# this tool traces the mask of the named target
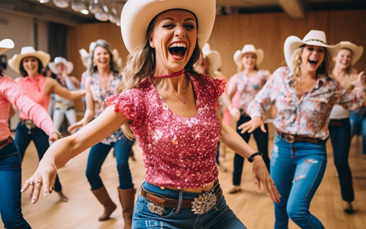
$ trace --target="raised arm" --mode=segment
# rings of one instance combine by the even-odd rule
[[[82,90],[73,90],[71,91],[62,86],[55,80],[51,78],[47,77],[46,80],[46,90],[47,92],[56,94],[63,98],[70,100],[74,100],[83,97],[85,94],[85,90],[81,89]]]
[[[31,185],[33,185],[32,203],[37,202],[40,192],[42,184],[44,196],[50,194],[53,190],[56,174],[56,170],[66,164],[66,162],[84,151],[90,147],[101,141],[110,135],[123,125],[129,121],[124,114],[114,111],[114,107],[110,105],[104,112],[91,122],[74,134],[64,138],[51,145],[48,149],[40,162],[39,166],[35,173],[26,182],[23,186],[21,191],[24,192]]]

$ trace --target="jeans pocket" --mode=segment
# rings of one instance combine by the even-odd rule
[[[174,208],[161,207],[148,200],[141,196],[139,196],[135,206],[136,210],[135,212],[137,213],[136,217],[140,219],[145,218],[149,219],[163,218],[167,218],[171,217],[174,213]]]
[[[227,208],[227,204],[225,199],[224,196],[220,196],[222,197],[218,200],[217,199],[216,206],[213,208],[217,211],[220,211],[224,209],[226,206]]]

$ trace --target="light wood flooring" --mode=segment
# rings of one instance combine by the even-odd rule
[[[96,200],[90,191],[90,187],[84,175],[88,150],[67,163],[65,167],[58,170],[64,192],[70,198],[67,203],[59,202],[57,194],[53,194],[47,197],[42,196],[37,204],[30,204],[29,191],[22,195],[23,214],[32,227],[36,229],[111,229],[123,228],[124,223],[121,214],[121,207],[119,203],[117,190],[118,182],[115,160],[111,152],[103,165],[101,176],[113,200],[118,204],[118,209],[111,215],[112,219],[104,222],[99,222],[97,219],[104,209]],[[339,185],[336,170],[333,163],[332,149],[328,140],[328,164],[324,178],[312,202],[310,211],[322,221],[326,228],[342,228],[357,229],[366,228],[366,161],[361,156],[361,138],[356,136],[353,140],[349,159],[353,175],[355,194],[355,199],[353,203],[355,210],[354,215],[348,215],[343,212]],[[234,153],[228,150],[223,164],[229,172],[220,172],[219,178],[228,204],[248,228],[261,229],[273,228],[274,222],[273,204],[266,193],[256,193],[251,172],[251,164],[245,163],[242,179],[242,192],[232,195],[228,194],[228,190],[232,187],[232,162]],[[136,161],[129,160],[135,186],[137,187],[143,182],[145,170],[142,161],[141,149],[135,144],[134,149],[136,157]],[[23,165],[23,181],[29,177],[35,170],[38,163],[38,159],[33,143],[27,150]],[[288,228],[298,228],[291,220]],[[249,141],[252,147],[256,147],[253,138]],[[269,144],[272,146],[273,135]],[[0,221],[0,228],[4,227]]]

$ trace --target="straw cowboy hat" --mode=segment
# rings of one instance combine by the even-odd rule
[[[35,57],[39,59],[45,68],[50,60],[50,56],[48,53],[41,51],[37,51],[31,46],[26,46],[21,49],[21,53],[19,54],[15,54],[8,62],[9,66],[15,71],[19,73],[19,69],[20,65],[22,59],[26,57]]]
[[[264,58],[264,53],[262,49],[256,49],[254,45],[252,44],[245,44],[242,50],[238,50],[234,53],[234,57],[233,57],[235,62],[238,66],[241,64],[243,55],[245,54],[252,53],[256,55],[256,64],[257,66],[261,64]]]
[[[215,71],[219,71],[219,70],[221,66],[221,58],[219,52],[215,50],[211,50],[210,45],[207,43],[203,46],[202,51],[203,55],[208,58],[209,61],[211,65]]]
[[[66,68],[67,75],[68,74],[70,74],[72,72],[73,68],[73,63],[69,61],[62,57],[55,57],[54,62],[50,62],[48,65],[50,69],[54,74],[58,74],[56,67],[59,64],[63,64]]]
[[[284,54],[287,65],[291,68],[293,68],[292,63],[292,57],[296,49],[303,45],[311,45],[316,46],[325,47],[332,57],[335,53],[336,55],[337,48],[338,46],[327,45],[326,38],[326,36],[324,32],[319,30],[310,30],[302,40],[299,38],[295,36],[290,36],[285,40],[284,47]]]
[[[89,46],[89,52],[84,49],[80,49],[79,51],[79,55],[80,54],[83,65],[87,68],[89,67],[90,59],[91,59],[90,56],[92,52],[92,51],[94,48],[96,43],[95,42],[91,42]]]
[[[182,9],[190,11],[197,17],[198,23],[198,46],[202,48],[209,38],[213,27],[216,13],[216,0],[143,0],[145,1],[137,0],[129,0],[124,6],[121,15],[121,27],[122,37],[127,50],[131,53],[140,45],[145,41],[148,27],[153,18],[164,11],[175,9]]]
[[[362,55],[363,51],[363,47],[362,46],[358,46],[348,41],[342,41],[338,44],[339,46],[339,50],[337,52],[341,49],[347,49],[351,50],[352,54],[352,65],[353,65],[359,60]],[[336,53],[335,55],[337,55]]]
[[[15,48],[14,47],[14,42],[10,39],[4,39],[0,41],[0,55],[9,49]]]

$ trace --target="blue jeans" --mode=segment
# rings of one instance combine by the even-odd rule
[[[267,132],[265,133],[259,128],[258,128],[254,131],[252,133],[255,139],[257,146],[259,152],[263,154],[263,158],[265,163],[267,167],[268,170],[269,168],[268,146],[268,126],[269,125],[265,124],[265,128]],[[233,180],[233,184],[236,185],[240,185],[241,181],[241,179],[244,163],[244,158],[238,154],[236,153],[235,152],[234,161]],[[244,123],[251,120],[252,119],[248,116],[241,115],[241,116],[237,123],[237,127]],[[251,133],[246,132],[243,134],[241,134],[241,130],[237,129],[237,133],[248,143],[251,135]]]
[[[129,167],[128,161],[131,149],[134,142],[124,137],[122,139],[110,145],[99,143],[91,147],[87,163],[86,171],[86,175],[89,182],[92,190],[100,189],[103,185],[100,175],[101,168],[111,148],[114,148],[114,153],[116,160],[119,177],[119,189],[128,189],[133,188],[132,178],[131,173]]]
[[[23,217],[22,213],[21,204],[21,191],[20,193],[21,185],[21,161],[16,144],[13,142],[8,145],[0,150],[0,210],[1,218],[4,224],[4,228],[19,229],[24,229],[31,228],[30,226]]]
[[[333,150],[334,159],[334,163],[337,170],[341,189],[341,194],[344,201],[352,202],[354,199],[354,192],[353,187],[352,176],[348,161],[348,157],[350,148],[351,136],[350,126],[350,122],[348,118],[344,119],[338,120],[338,123],[342,125],[338,126],[329,126],[330,136],[331,141]]]
[[[320,184],[324,174],[326,166],[326,150],[325,141],[321,141],[317,144],[302,142],[297,142],[290,144],[276,134],[274,141],[274,145],[272,150],[271,165],[270,173],[281,196],[280,203],[274,203],[275,215],[275,228],[288,228],[288,216],[301,228],[324,228],[321,222],[309,212],[310,203],[317,189]]]
[[[20,122],[19,122],[16,128],[14,141],[18,147],[20,152],[21,160],[23,160],[25,153],[26,150],[29,145],[29,144],[32,139],[34,143],[38,154],[39,160],[43,159],[42,158],[49,146],[49,138],[45,132],[41,129],[37,127],[34,128],[29,131],[27,127]],[[58,192],[62,191],[62,187],[58,177],[58,175],[56,176],[55,185],[55,191]]]
[[[351,111],[350,114],[351,135],[352,138],[357,132],[358,129],[361,128],[362,140],[362,154],[366,155],[366,116],[364,113],[364,112],[355,111]],[[362,108],[362,109],[366,109],[366,108]]]
[[[134,209],[132,228],[136,229],[149,228],[160,228],[169,229],[184,228],[197,229],[195,228],[203,229],[208,228],[212,229],[216,228],[218,229],[233,228],[237,229],[246,228],[236,216],[226,203],[224,196],[223,196],[217,201],[215,206],[209,211],[201,215],[194,214],[191,208],[183,208],[177,213],[175,208],[165,208],[162,216],[159,215],[150,211],[147,206],[150,201],[139,195]],[[180,193],[182,194],[182,198],[187,199],[195,199],[200,193],[196,193],[179,191],[166,188],[163,191],[160,187],[152,185],[144,181],[143,186],[146,190],[171,198],[179,199]]]

